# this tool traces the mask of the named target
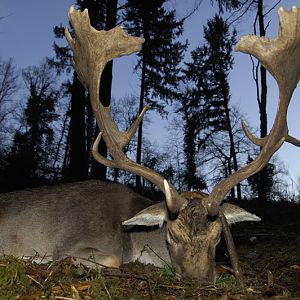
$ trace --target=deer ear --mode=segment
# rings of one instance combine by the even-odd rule
[[[163,225],[164,221],[167,221],[167,216],[168,214],[165,202],[160,202],[162,203],[155,204],[148,207],[144,209],[138,213],[133,217],[127,220],[122,222],[122,225],[128,226],[131,225],[137,225],[150,226],[159,225],[160,229]]]
[[[245,221],[261,221],[261,218],[260,218],[254,214],[252,214],[241,208],[237,206],[230,204],[226,203],[221,206],[221,209],[223,213],[226,218],[229,225],[235,223]]]

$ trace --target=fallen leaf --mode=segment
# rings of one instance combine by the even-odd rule
[[[261,294],[263,292],[255,290],[252,288],[248,288],[245,290],[249,293],[257,294]]]
[[[298,265],[292,265],[288,268],[295,270],[300,270],[300,266]]]
[[[77,286],[76,285],[76,289],[79,291],[85,291],[91,288],[91,284],[82,284]]]

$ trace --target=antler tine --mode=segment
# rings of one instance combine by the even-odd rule
[[[254,136],[248,128],[245,122],[243,120],[242,123],[242,128],[244,132],[250,141],[254,144],[261,147],[266,143],[267,139],[267,137],[262,138],[258,138]]]
[[[265,37],[257,37],[253,35],[242,37],[236,46],[236,50],[253,55],[260,61],[276,80],[279,88],[279,100],[277,112],[273,126],[269,134],[265,138],[261,139],[254,137],[244,124],[243,126],[245,133],[253,143],[262,147],[261,151],[257,158],[253,161],[216,185],[207,201],[208,207],[214,207],[222,202],[227,193],[238,183],[258,172],[265,167],[272,156],[281,146],[286,141],[300,147],[300,141],[288,135],[287,116],[288,107],[294,90],[300,78],[300,62],[299,58],[300,48],[300,9],[293,6],[290,12],[281,7],[278,12],[279,18],[279,30],[278,35],[275,39],[271,40]]]
[[[99,162],[109,167],[118,168],[123,169],[143,177],[154,183],[167,195],[171,194],[172,197],[166,199],[168,207],[171,213],[177,213],[182,205],[184,201],[173,186],[169,184],[164,184],[165,179],[160,175],[154,171],[131,160],[123,153],[123,149],[129,142],[132,137],[135,133],[145,113],[150,107],[145,107],[131,127],[125,132],[120,131],[111,116],[111,107],[105,107],[100,103],[99,98],[100,79],[104,68],[107,62],[114,58],[133,53],[140,50],[145,39],[129,36],[121,27],[117,27],[108,31],[98,31],[91,26],[87,10],[80,12],[71,7],[69,10],[69,19],[74,29],[75,37],[75,42],[72,38],[67,29],[65,33],[67,40],[73,51],[73,61],[75,69],[81,81],[89,91],[92,106],[100,132],[93,146],[92,152],[95,159]],[[98,153],[98,145],[101,138],[103,138],[114,160],[106,159]],[[165,191],[167,186],[170,191]]]

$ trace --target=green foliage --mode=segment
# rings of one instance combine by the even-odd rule
[[[26,270],[24,264],[15,258],[11,256],[2,256],[0,259],[0,299],[6,300],[10,300],[15,299],[17,294],[23,286],[28,286],[28,281],[26,275]]]
[[[229,274],[226,274],[222,275],[216,280],[215,285],[217,288],[222,289],[231,289],[229,290],[235,289],[239,289],[240,287],[240,285],[238,281],[235,277],[235,276]]]
[[[99,275],[98,278],[94,280],[94,285],[91,290],[91,296],[95,299],[115,299],[113,300],[123,299],[121,294],[119,293],[118,288],[118,283],[116,282],[111,281],[109,285],[108,284],[105,279],[101,274],[99,271]]]
[[[284,290],[286,291],[282,291],[284,292],[282,293],[283,299],[290,299],[291,298],[291,294],[288,290]]]
[[[167,264],[166,264],[160,269],[165,278],[169,280],[174,280],[176,276],[176,268],[174,266]]]

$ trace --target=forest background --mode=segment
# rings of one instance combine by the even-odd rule
[[[102,80],[101,101],[108,104],[111,98],[114,117],[121,128],[126,129],[132,122],[144,103],[153,106],[137,136],[126,150],[128,155],[139,162],[158,171],[175,184],[179,190],[201,189],[209,191],[213,185],[255,157],[259,150],[248,142],[241,129],[241,119],[259,136],[264,136],[271,127],[276,110],[278,94],[276,85],[255,60],[246,55],[234,52],[234,45],[241,35],[252,33],[273,37],[277,34],[278,26],[277,10],[281,5],[290,10],[295,1],[232,0],[222,1],[162,1],[107,0],[97,1],[53,1],[48,5],[43,1],[33,1],[31,6],[23,2],[3,0],[0,4],[0,175],[1,192],[55,182],[81,180],[89,178],[106,178],[135,186],[154,188],[148,183],[122,171],[109,170],[93,163],[90,150],[92,142],[97,131],[90,107],[88,95],[74,73],[70,60],[71,54],[63,37],[63,27],[68,26],[67,13],[70,4],[80,9],[89,8],[92,25],[99,29],[109,29],[121,24],[131,34],[144,37],[146,41],[142,51],[136,55],[115,60],[106,70]],[[244,182],[231,193],[230,197],[241,198],[259,197],[266,201],[271,199],[299,201],[300,182],[298,169],[299,149],[285,144],[261,175],[255,176]],[[296,136],[298,132],[297,99],[299,95],[299,88],[293,96],[288,119],[291,135]],[[268,115],[264,114],[264,100]],[[104,145],[99,151],[105,151]]]

